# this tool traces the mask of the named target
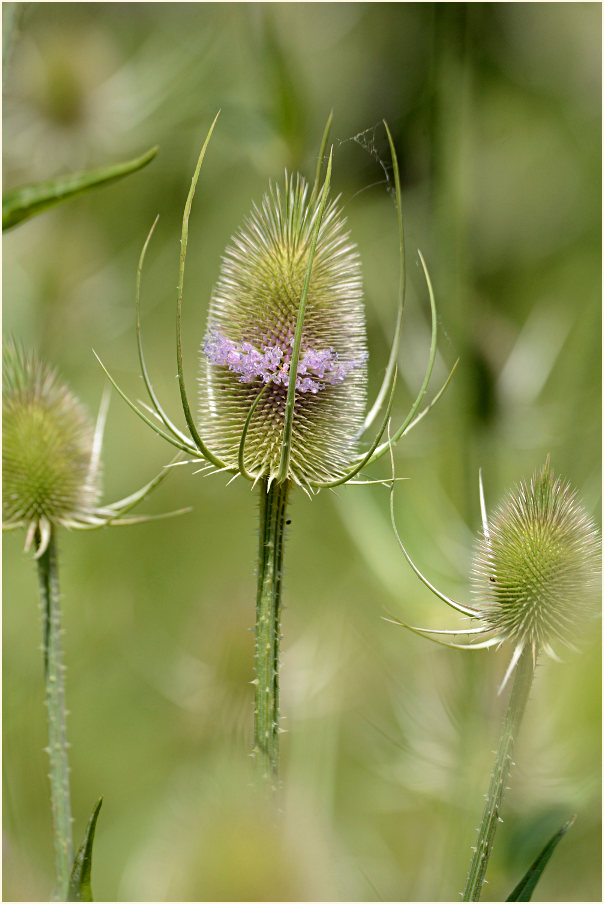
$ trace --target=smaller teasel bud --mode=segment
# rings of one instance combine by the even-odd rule
[[[90,530],[112,523],[135,523],[166,515],[124,518],[169,472],[164,470],[141,489],[117,502],[102,506],[98,505],[101,492],[100,455],[108,398],[104,397],[95,427],[81,404],[60,379],[55,371],[32,353],[26,353],[12,342],[3,346],[3,530],[25,528],[27,532],[25,550],[29,550],[33,542],[37,558],[47,549],[52,530],[57,526]]]
[[[391,490],[391,520],[401,550],[419,579],[440,599],[456,611],[474,620],[475,625],[467,628],[437,629],[414,627],[394,618],[387,619],[437,643],[458,649],[475,650],[486,649],[510,641],[515,647],[500,690],[504,687],[525,650],[530,649],[534,663],[540,650],[557,659],[551,645],[557,641],[570,645],[574,634],[580,626],[596,610],[601,574],[601,550],[597,528],[567,482],[552,473],[548,457],[543,467],[536,472],[529,482],[522,482],[506,496],[491,518],[487,520],[481,481],[480,491],[483,526],[474,558],[472,578],[476,606],[469,606],[442,593],[422,573],[410,557],[398,533],[394,515],[394,494]],[[462,643],[441,639],[432,635],[466,636],[468,640]]]
[[[36,527],[69,522],[81,513],[90,511],[98,499],[100,492],[98,473],[90,469],[94,439],[94,427],[82,405],[61,381],[54,370],[32,354],[26,354],[13,344],[5,346],[3,358],[3,515],[6,523],[27,525],[30,544]]]
[[[596,527],[568,483],[553,474],[548,460],[528,482],[522,482],[505,497],[485,526],[476,550],[473,569],[473,592],[485,624],[501,638],[511,640],[517,645],[530,645],[534,650],[547,647],[553,641],[569,642],[578,624],[593,611],[598,591],[600,548]]]

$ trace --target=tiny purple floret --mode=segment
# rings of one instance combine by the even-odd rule
[[[206,335],[203,346],[203,352],[211,364],[228,367],[231,371],[240,375],[240,382],[248,383],[260,379],[265,383],[273,382],[288,387],[293,339],[288,342],[285,350],[278,345],[272,346],[263,346],[261,352],[247,341],[239,343],[229,339],[213,329]],[[317,393],[327,386],[342,383],[350,371],[364,363],[368,356],[366,354],[349,361],[341,361],[332,347],[322,350],[306,349],[299,358],[296,385],[296,390],[301,393]]]

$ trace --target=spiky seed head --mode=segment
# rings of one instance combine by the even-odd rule
[[[90,509],[99,496],[98,476],[91,478],[89,471],[93,446],[93,427],[83,407],[60,380],[55,372],[33,354],[26,354],[12,343],[3,347],[3,516],[7,524],[37,525],[43,520],[50,524],[64,523]]]
[[[503,639],[510,639],[518,644],[530,643],[535,649],[556,639],[569,642],[578,624],[592,611],[598,595],[600,568],[600,543],[595,525],[567,483],[552,473],[548,459],[543,467],[536,472],[528,483],[522,482],[505,498],[489,521],[488,530],[479,540],[473,566],[473,589],[487,625]]]
[[[291,177],[286,173],[284,187],[271,186],[259,207],[255,207],[224,253],[220,274],[212,296],[204,344],[200,380],[201,420],[208,445],[223,462],[236,468],[242,432],[248,414],[261,389],[267,387],[249,424],[244,459],[247,471],[262,477],[277,477],[280,463],[290,363],[298,313],[308,263],[313,229],[321,202],[309,196],[308,186],[301,176]],[[349,469],[357,452],[355,436],[362,425],[366,401],[366,334],[360,263],[356,246],[352,243],[336,199],[326,204],[313,261],[298,364],[289,477],[300,484],[337,479]]]

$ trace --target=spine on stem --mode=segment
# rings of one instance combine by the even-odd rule
[[[500,817],[500,812],[506,784],[512,762],[513,747],[518,733],[531,687],[534,673],[534,667],[531,647],[527,645],[521,654],[515,670],[514,679],[488,792],[477,840],[463,895],[462,901],[480,901],[486,871],[493,847],[494,837]]]
[[[265,479],[260,486],[261,508],[256,616],[254,752],[260,774],[275,788],[278,780],[279,754],[279,658],[282,567],[287,500],[289,491],[289,481],[268,483]]]
[[[46,702],[48,723],[51,797],[56,869],[56,892],[58,900],[65,900],[72,866],[72,827],[69,784],[68,747],[66,733],[66,713],[61,641],[61,620],[55,535],[53,531],[47,547],[38,560],[38,575],[43,627],[43,646]]]

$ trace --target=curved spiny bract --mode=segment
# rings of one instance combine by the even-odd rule
[[[249,412],[263,386],[267,387],[249,422],[245,447],[245,470],[255,478],[277,479],[281,458],[290,362],[301,296],[309,260],[314,226],[320,213],[321,198],[308,198],[308,186],[302,177],[286,175],[284,190],[272,185],[259,208],[255,205],[250,216],[228,247],[211,301],[200,376],[200,419],[208,442],[225,464],[237,467],[241,437]],[[354,464],[357,453],[356,436],[362,426],[366,402],[366,334],[360,264],[357,248],[351,241],[337,200],[327,203],[320,226],[311,271],[298,365],[290,460],[287,477],[304,487],[342,477]]]

